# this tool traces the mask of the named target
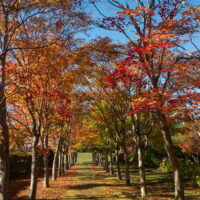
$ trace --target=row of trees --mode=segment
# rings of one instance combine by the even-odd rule
[[[71,100],[72,91],[79,80],[72,77],[75,73],[76,66],[73,63],[73,51],[77,48],[80,43],[79,39],[74,39],[75,35],[86,29],[89,22],[89,16],[82,12],[80,2],[75,0],[63,1],[58,0],[54,1],[14,0],[6,0],[0,2],[0,15],[1,19],[0,32],[0,46],[1,50],[0,57],[1,64],[0,69],[0,141],[0,199],[4,200],[9,199],[9,188],[8,184],[9,172],[9,152],[27,145],[31,146],[32,156],[31,175],[29,199],[36,199],[38,171],[38,154],[42,154],[44,158],[44,187],[49,187],[49,144],[54,150],[54,160],[52,168],[52,179],[55,180],[57,176],[63,173],[69,165],[75,162],[75,154],[73,148],[74,141],[73,136],[73,125],[76,119],[72,117],[71,108],[76,109]]]
[[[107,38],[94,39],[90,44],[83,44],[81,40],[75,38],[76,33],[86,30],[92,19],[82,11],[82,2],[77,0],[61,1],[33,1],[5,0],[0,3],[1,19],[1,47],[0,116],[1,133],[0,146],[0,199],[8,200],[9,148],[32,141],[32,165],[30,191],[29,198],[35,200],[37,188],[37,173],[38,169],[37,160],[39,151],[44,154],[44,187],[48,187],[49,168],[48,163],[48,154],[49,142],[53,143],[54,153],[54,163],[52,169],[53,179],[56,179],[56,166],[59,162],[58,173],[62,172],[67,166],[67,155],[74,150],[85,147],[102,154],[94,154],[94,161],[104,162],[107,171],[108,165],[107,155],[115,151],[117,156],[117,175],[121,178],[118,155],[120,149],[124,151],[126,184],[130,186],[129,159],[130,145],[133,152],[137,152],[141,187],[141,196],[145,197],[147,193],[146,188],[144,161],[144,151],[149,142],[155,143],[160,140],[161,133],[173,169],[175,186],[175,200],[184,200],[184,193],[182,177],[179,161],[176,157],[171,137],[176,133],[177,127],[186,122],[192,123],[195,131],[199,132],[199,128],[196,120],[199,114],[199,50],[197,45],[193,44],[194,51],[190,51],[185,48],[184,43],[193,41],[182,39],[187,35],[191,36],[199,32],[199,7],[190,5],[185,1],[164,0],[160,1],[152,0],[145,1],[137,0],[130,3],[115,0],[103,1],[119,11],[112,16],[106,17],[98,7],[102,1],[92,1],[84,2],[94,6],[102,17],[92,23],[104,29],[114,30],[124,35],[127,40],[127,44],[115,44]]]
[[[119,45],[109,44],[105,45],[103,53],[99,53],[99,43],[95,44],[95,49],[89,50],[91,57],[97,61],[96,71],[91,79],[85,78],[88,83],[89,92],[88,93],[91,99],[91,108],[90,115],[85,120],[90,132],[92,130],[97,134],[95,142],[88,145],[95,151],[101,151],[100,157],[94,157],[94,160],[107,162],[107,156],[108,152],[118,151],[119,147],[123,149],[125,162],[125,172],[126,184],[130,185],[128,149],[132,145],[137,153],[141,187],[141,196],[146,197],[146,189],[144,163],[143,156],[145,147],[152,138],[162,133],[163,141],[173,169],[175,190],[175,199],[180,200],[184,199],[184,192],[183,177],[180,164],[175,153],[172,137],[177,132],[177,126],[181,127],[184,123],[189,122],[194,128],[193,130],[198,138],[199,129],[198,125],[199,109],[199,49],[197,45],[193,44],[193,51],[185,48],[185,43],[192,42],[192,35],[199,32],[199,7],[190,5],[187,1],[134,1],[130,3],[115,0],[106,2],[119,12],[110,17],[106,17],[101,11],[99,7],[98,11],[103,18],[101,25],[102,28],[118,31],[124,35],[129,41],[127,45]],[[191,40],[185,40],[185,36],[191,36]],[[98,3],[92,2],[98,9]]]

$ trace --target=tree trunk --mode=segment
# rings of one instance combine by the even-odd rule
[[[66,170],[69,169],[69,165],[68,152],[66,152]]]
[[[44,188],[48,188],[49,186],[49,156],[46,152],[44,155],[44,177],[43,186]],[[47,152],[48,150],[48,133],[45,133],[44,140],[44,147]]]
[[[106,152],[102,155],[104,155],[104,170],[107,172],[109,172],[109,166],[108,157],[108,153]]]
[[[166,122],[167,122],[165,115],[159,113],[159,117],[162,130],[163,137],[164,139],[165,145],[169,159],[170,159],[173,171],[174,178],[175,192],[175,200],[184,200],[184,190],[182,177],[181,173],[180,164],[175,154],[174,146],[172,140],[171,136],[170,129],[167,124]]]
[[[70,157],[70,166],[73,166],[73,154],[71,152]]]
[[[70,169],[71,166],[71,154],[69,154],[68,157],[68,165]]]
[[[4,91],[6,75],[5,75],[6,59],[7,54],[5,50],[3,54],[1,57],[1,62],[0,89],[0,199],[3,200],[8,200],[9,198],[8,184],[9,180],[9,132],[7,122],[7,115],[6,100],[5,91]]]
[[[52,171],[52,180],[56,180],[57,179],[57,175],[56,171],[58,160],[58,156],[60,145],[61,138],[60,137],[56,148],[56,152],[54,154],[53,164]]]
[[[9,133],[7,123],[6,114],[7,116],[6,103],[6,98],[4,95],[4,91],[2,87],[0,89],[0,199],[3,200],[8,200],[9,198],[8,184],[9,178]]]
[[[38,152],[37,147],[39,140],[39,136],[33,136],[32,147],[32,155],[31,172],[31,179],[30,186],[29,199],[31,200],[35,200],[36,196],[37,187],[38,171]]]
[[[119,180],[122,180],[122,177],[119,163],[119,153],[117,148],[116,150],[116,175]]]
[[[101,158],[101,153],[99,153],[99,160],[98,164],[101,168],[102,163]]]
[[[113,160],[112,151],[110,153],[110,168],[109,166],[110,175],[113,175],[114,174],[113,167],[113,162],[112,164]]]
[[[77,161],[77,154],[78,153],[74,152],[74,165]]]
[[[125,167],[125,179],[126,185],[129,185],[127,186],[131,185],[130,180],[130,171],[129,167],[130,169],[129,162],[128,153],[126,149],[126,147],[124,147],[124,153]]]
[[[61,170],[61,174],[64,174],[65,172],[65,150],[63,148],[62,155],[62,161]]]
[[[57,176],[61,176],[61,172],[62,162],[62,154],[61,149],[59,149],[58,158],[58,167]]]
[[[103,167],[103,153],[100,153],[100,166]]]
[[[95,163],[95,154],[96,153],[92,152],[92,163]]]
[[[74,153],[72,153],[71,156],[71,165],[74,165]]]
[[[96,164],[99,165],[100,165],[100,155],[101,154],[97,153],[96,158]]]
[[[64,170],[66,173],[67,169],[67,157],[65,152],[64,157]]]
[[[147,193],[146,192],[146,178],[145,174],[144,159],[144,148],[142,143],[141,140],[140,136],[138,136],[138,162],[139,173],[140,181],[141,197],[143,198],[145,197]]]
[[[93,154],[93,163],[97,165],[98,165],[98,154],[99,153],[95,152]]]

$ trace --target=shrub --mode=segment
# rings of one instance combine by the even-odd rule
[[[30,174],[31,170],[31,162],[32,160],[31,153],[17,152],[13,153],[12,153],[10,157],[10,178],[14,178],[18,177],[22,175],[25,175]],[[39,169],[43,168],[43,155],[39,155],[38,161]],[[50,152],[49,161],[49,163],[52,163],[52,158],[53,154],[51,150]]]
[[[155,168],[159,167],[161,163],[163,158],[167,156],[165,150],[162,150],[161,148],[160,152],[159,152],[151,147],[152,146],[148,146],[145,150],[144,154],[145,164],[146,167],[151,167]]]
[[[199,186],[200,186],[200,175],[199,177],[200,171],[200,166],[188,159],[186,160],[182,159],[178,160],[180,161],[181,166],[184,177],[189,179],[194,185]],[[164,158],[161,163],[160,166],[160,168],[162,172],[172,172],[172,169],[170,160],[168,158]]]
[[[200,176],[196,176],[194,180],[195,185],[199,186],[200,188]]]
[[[159,168],[162,172],[167,172],[165,173],[172,172],[172,168],[171,163],[169,159],[165,157],[162,161]]]
[[[14,178],[24,174],[26,174],[30,173],[31,169],[31,155],[29,154],[22,154],[20,153],[19,155],[15,154],[16,155],[11,155],[10,158],[10,178]]]

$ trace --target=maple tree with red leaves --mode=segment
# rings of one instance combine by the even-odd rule
[[[199,73],[200,49],[192,40],[193,35],[199,32],[199,24],[200,10],[198,6],[193,6],[188,2],[180,0],[136,0],[131,3],[127,1],[113,0],[103,1],[117,11],[106,18],[98,8],[95,1],[89,1],[90,5],[93,5],[104,19],[92,22],[92,17],[82,10],[82,1],[78,0],[40,0],[12,0],[8,1],[4,0],[0,3],[0,15],[1,20],[0,29],[0,63],[0,175],[0,199],[8,200],[9,152],[17,148],[24,150],[31,150],[32,162],[29,199],[35,200],[37,191],[38,167],[38,155],[42,156],[44,160],[44,173],[43,186],[48,189],[50,172],[49,159],[49,145],[53,152],[52,180],[63,174],[76,160],[76,151],[83,148],[87,148],[93,152],[93,161],[102,166],[113,175],[112,152],[116,151],[116,171],[119,179],[122,178],[119,162],[119,151],[123,153],[125,168],[125,183],[130,186],[131,182],[129,166],[130,162],[129,157],[131,153],[138,156],[138,163],[141,197],[147,196],[145,172],[144,153],[152,134],[162,136],[173,170],[176,200],[184,200],[183,175],[174,147],[172,137],[175,133],[172,127],[180,123],[188,123],[191,128],[186,131],[184,140],[179,145],[183,151],[191,155],[195,162],[199,163],[199,151],[197,147],[199,139],[200,86]],[[90,43],[79,38],[76,34],[87,29],[88,25],[96,25],[104,29],[118,31],[126,37],[128,44],[115,44],[108,38],[96,38]],[[184,47],[188,42],[192,44],[194,51]],[[109,155],[111,160],[109,167],[108,162]],[[184,39],[189,36],[188,40]]]
[[[126,59],[116,65],[116,69],[106,80],[110,85],[115,86],[121,82],[125,87],[128,85],[134,87],[134,91],[137,95],[130,104],[133,109],[130,114],[134,115],[138,113],[153,113],[159,122],[168,155],[171,161],[174,174],[175,190],[175,199],[180,200],[184,199],[184,193],[182,177],[180,167],[174,151],[169,124],[178,117],[179,119],[193,115],[194,112],[199,112],[199,78],[192,76],[193,66],[189,61],[193,57],[182,57],[176,53],[175,47],[179,46],[183,41],[179,36],[188,33],[190,34],[198,29],[198,23],[193,21],[194,14],[189,9],[181,12],[182,1],[177,1],[172,3],[172,1],[165,1],[161,4],[151,1],[146,7],[144,2],[139,2],[137,8],[131,9],[128,4],[126,6],[118,1],[112,3],[122,10],[118,14],[129,24],[126,26],[119,26],[116,22],[118,16],[114,19],[107,18],[105,26],[114,28],[125,34],[130,43],[133,47],[127,53]],[[132,29],[136,32],[138,39],[133,41],[127,34],[127,30]],[[182,17],[178,18],[179,13]]]

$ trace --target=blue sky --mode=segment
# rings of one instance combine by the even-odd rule
[[[107,37],[111,38],[114,42],[125,43],[127,42],[127,40],[123,34],[119,32],[115,31],[110,31],[100,28],[94,27],[93,29],[89,31],[87,36],[85,35],[84,37],[86,40],[87,41],[91,39],[93,39],[99,36],[102,37]],[[111,6],[109,6],[106,0],[100,2],[96,4],[101,12],[108,17],[115,15],[115,14],[118,10],[114,8]],[[87,4],[86,10],[91,13],[97,19],[102,17],[97,11],[92,4]],[[193,36],[193,41],[199,48],[200,46],[200,36]],[[200,6],[200,0],[190,0],[190,3],[194,4],[192,5]],[[188,43],[184,45],[184,47],[190,50],[193,50],[193,46],[190,44]],[[124,2],[124,0],[119,0],[120,2]],[[183,39],[188,39],[188,37],[184,37]]]

